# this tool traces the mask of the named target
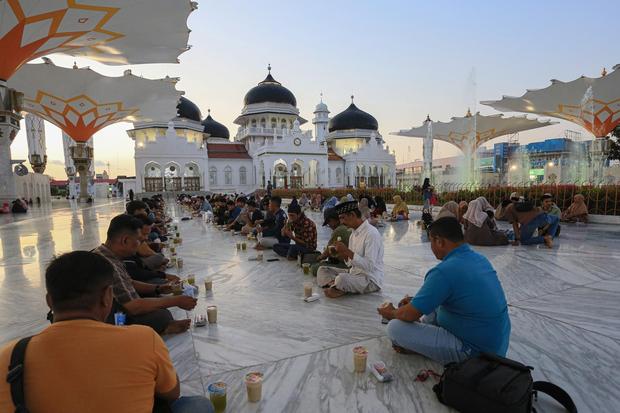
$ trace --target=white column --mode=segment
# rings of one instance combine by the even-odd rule
[[[46,148],[46,140],[44,124],[44,120],[41,118],[32,114],[27,114],[25,119],[29,156],[29,161],[33,170],[37,173],[43,173],[45,170],[47,161]]]
[[[0,123],[0,203],[9,202],[13,201],[17,196],[11,158],[10,146],[13,140],[20,128],[19,122],[21,117],[18,113],[20,108],[14,107],[18,97],[18,93],[7,87],[5,81],[0,80],[0,115],[2,115]]]

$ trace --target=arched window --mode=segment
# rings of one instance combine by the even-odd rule
[[[273,129],[277,128],[277,122],[276,118],[272,118],[271,121],[271,128]]]
[[[336,170],[336,183],[341,184],[342,182],[342,170],[339,166]]]
[[[286,119],[282,119],[281,122],[281,127],[282,129],[286,129],[287,127],[287,123]]]
[[[262,128],[265,128],[266,126],[266,119],[264,118],[262,118],[260,122]]]
[[[243,166],[239,168],[239,184],[242,185],[246,185],[247,183],[247,175],[246,168]]]
[[[252,119],[251,122],[251,127],[255,127],[257,126],[257,122],[256,119]]]
[[[225,181],[224,184],[227,185],[232,185],[233,183],[232,169],[230,166],[226,166],[224,170],[224,177]]]
[[[209,182],[211,186],[217,185],[217,168],[213,166],[209,168]]]

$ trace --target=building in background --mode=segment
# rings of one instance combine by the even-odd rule
[[[232,140],[228,128],[212,118],[211,113],[203,121],[200,109],[190,100],[183,98],[177,107],[178,117],[169,121],[134,124],[134,129],[127,132],[135,142],[136,181],[134,192],[139,193],[168,192],[251,192],[259,188],[265,188],[270,181],[275,188],[358,187],[386,187],[395,185],[396,179],[395,157],[390,152],[378,130],[378,123],[374,117],[351,104],[346,110],[331,118],[326,104],[322,101],[316,106],[312,122],[314,130],[302,130],[300,126],[308,122],[300,114],[294,94],[271,76],[270,68],[265,79],[246,93],[241,113],[234,121],[239,127]]]

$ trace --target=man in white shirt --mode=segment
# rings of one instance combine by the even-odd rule
[[[383,259],[384,251],[382,237],[376,228],[363,219],[356,200],[339,204],[335,207],[341,223],[354,230],[350,236],[348,246],[341,242],[337,242],[333,247],[339,258],[345,262],[349,269],[345,269],[326,266],[320,267],[317,273],[317,282],[319,286],[323,287],[326,297],[337,298],[349,293],[362,294],[378,291],[382,288],[384,274],[383,269]]]

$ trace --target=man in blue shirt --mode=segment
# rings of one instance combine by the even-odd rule
[[[282,234],[282,230],[287,221],[287,215],[281,207],[282,199],[277,196],[270,198],[267,216],[264,220],[257,225],[258,241],[256,249],[260,250],[273,248],[274,245],[280,243],[290,243],[290,239]]]
[[[430,228],[431,248],[436,258],[443,261],[427,273],[423,285],[414,297],[405,296],[397,309],[390,303],[378,309],[379,313],[390,321],[386,331],[396,351],[407,353],[418,353],[443,363],[460,361],[484,351],[505,357],[508,347],[511,327],[504,292],[496,273],[489,261],[482,255],[474,251],[464,242],[461,226],[455,218],[445,217],[433,222]]]

